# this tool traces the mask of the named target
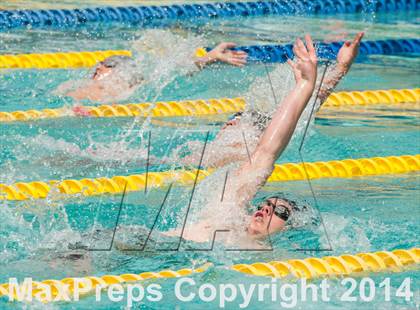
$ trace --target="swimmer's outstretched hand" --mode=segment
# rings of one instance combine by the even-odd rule
[[[232,65],[240,67],[244,66],[247,62],[247,58],[248,54],[243,51],[239,51],[231,50],[231,48],[235,48],[236,44],[231,42],[222,42],[209,52],[207,53],[207,57],[209,57],[209,60],[218,61],[226,63]]]
[[[288,63],[291,67],[294,73],[295,79],[297,84],[298,84],[304,81],[307,81],[314,84],[316,80],[317,72],[317,58],[314,46],[310,35],[305,35],[306,46],[300,38],[297,38],[294,45],[293,50],[295,56],[294,61],[289,59]]]
[[[352,41],[345,41],[343,45],[340,49],[337,55],[337,62],[333,68],[327,74],[321,85],[319,93],[319,97],[321,105],[325,102],[336,86],[340,81],[348,72],[353,62],[357,56],[359,51],[361,41],[364,35],[364,32],[359,32]]]
[[[348,71],[353,62],[357,56],[358,55],[361,41],[364,35],[364,32],[359,32],[352,41],[345,41],[343,45],[340,49],[337,55],[337,65],[342,67],[343,70]]]

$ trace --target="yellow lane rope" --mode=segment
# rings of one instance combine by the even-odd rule
[[[58,68],[62,69],[69,68],[93,67],[98,62],[103,60],[111,56],[119,55],[132,56],[132,52],[128,50],[104,50],[102,51],[92,51],[70,52],[41,53],[25,54],[0,54],[0,69],[26,69],[30,68],[45,69],[54,69]],[[202,57],[208,52],[203,48],[198,48],[195,52],[196,57]]]
[[[381,272],[385,271],[398,272],[402,270],[406,266],[418,264],[420,261],[420,248],[414,248],[409,250],[380,251],[372,253],[359,253],[354,255],[348,254],[337,256],[328,256],[320,258],[293,259],[285,261],[272,261],[267,263],[261,262],[250,264],[239,264],[232,266],[232,269],[240,272],[257,276],[283,277],[290,276],[309,279],[330,276],[348,276],[363,272]]]
[[[420,154],[416,155],[410,155],[353,159],[339,160],[324,162],[289,163],[276,165],[274,170],[268,181],[272,182],[305,180],[307,176],[311,179],[330,178],[347,178],[383,174],[394,174],[411,172],[420,170]],[[10,185],[0,184],[0,200],[45,199],[52,191],[70,195],[79,194],[86,196],[105,194],[115,194],[122,193],[127,183],[126,191],[142,191],[146,185],[146,173],[137,175],[106,177],[77,180],[73,179],[45,182],[41,181],[29,182],[20,182]],[[147,183],[149,187],[161,187],[174,182],[183,185],[192,185],[196,176],[196,170],[176,170],[163,172],[149,172]],[[212,171],[200,170],[199,181],[209,175]]]
[[[44,118],[54,118],[66,116],[74,116],[81,115],[91,117],[137,117],[135,116],[145,117],[149,116],[156,117],[196,116],[202,116],[215,114],[234,113],[238,111],[242,111],[245,107],[245,101],[241,98],[224,98],[220,99],[197,100],[175,101],[164,102],[148,103],[126,104],[102,105],[96,107],[90,106],[77,107],[77,111],[75,112],[67,108],[36,110],[5,112],[0,112],[0,122],[21,121]]]
[[[38,297],[47,287],[50,291],[51,295],[51,300],[49,300],[43,296],[40,301],[46,302],[55,301],[61,301],[67,297],[72,298],[74,295],[74,290],[78,290],[82,293],[81,296],[88,295],[94,292],[99,285],[103,290],[113,284],[126,284],[132,282],[144,281],[149,279],[170,278],[190,276],[195,273],[200,273],[205,271],[211,264],[206,264],[198,269],[183,269],[175,271],[171,270],[164,270],[157,272],[145,272],[138,274],[106,275],[98,277],[93,276],[78,278],[74,277],[57,280],[32,281],[32,297]],[[12,299],[17,299],[17,293],[16,286],[12,286],[8,283],[0,284],[0,297],[7,296]],[[19,290],[25,289],[23,285],[18,287]]]
[[[0,54],[0,69],[26,69],[30,68],[45,69],[54,69],[58,68],[62,69],[69,68],[93,67],[98,62],[103,60],[111,56],[119,55],[132,56],[132,52],[128,50],[104,50],[102,51],[93,51],[71,52],[40,53],[26,54]],[[203,48],[198,48],[195,52],[196,57],[202,57],[207,54],[206,50]]]
[[[149,116],[156,117],[201,116],[239,112],[244,110],[246,103],[243,98],[223,98],[221,99],[195,100],[160,102],[154,103],[121,104],[77,107],[74,111],[68,108],[49,109],[6,112],[0,112],[0,122],[24,121],[45,118],[52,118],[81,115],[91,117],[145,117]],[[343,106],[382,104],[420,103],[420,89],[404,89],[398,90],[393,89],[389,90],[360,91],[346,92],[332,93],[321,108],[329,108]]]
[[[102,51],[69,52],[56,53],[30,54],[23,54],[11,55],[13,54],[0,55],[0,68],[8,69],[23,68],[36,68],[40,69],[59,68],[71,68],[92,67],[97,63],[111,56],[119,55],[132,56],[132,52],[125,50],[106,50]]]
[[[420,103],[420,88],[416,88],[412,89],[401,89],[379,90],[356,91],[348,92],[342,92],[332,93],[325,102],[322,107],[332,107],[350,105],[361,105],[384,104],[416,103]]]
[[[290,275],[296,277],[310,279],[322,277],[355,276],[368,273],[387,272],[400,272],[416,265],[420,262],[420,248],[414,248],[407,250],[401,249],[390,251],[367,252],[355,254],[344,254],[339,256],[313,257],[302,259],[292,259],[284,261],[273,261],[268,263],[260,262],[249,264],[239,264],[231,266],[230,269],[243,273],[258,276],[285,277]],[[114,284],[125,284],[143,281],[148,279],[182,277],[197,273],[204,272],[211,264],[207,264],[202,267],[194,270],[190,269],[182,269],[177,271],[167,270],[159,272],[146,272],[138,274],[106,275],[99,277],[94,276],[77,278],[73,277],[57,280],[51,279],[33,283],[32,296],[36,297],[40,292],[48,289],[51,293],[51,300],[41,300],[45,302],[63,300],[63,296],[72,297],[75,290],[82,291],[82,296],[90,294],[96,290],[99,285],[103,290]],[[12,286],[8,283],[0,284],[0,296],[7,296],[11,299],[17,299],[17,288],[22,292],[24,286]]]

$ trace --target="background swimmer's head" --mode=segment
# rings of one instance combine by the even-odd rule
[[[299,215],[311,210],[307,205],[300,205],[295,201],[285,198],[283,194],[278,195],[272,195],[262,198],[260,198],[257,204],[257,210],[253,212],[247,231],[251,235],[258,238],[263,238],[271,234],[283,231],[291,227],[294,228],[301,227],[307,224],[305,219],[298,219]],[[313,224],[317,223],[317,219],[310,213],[310,223]]]
[[[137,64],[133,58],[128,56],[120,55],[116,55],[107,58],[96,65],[93,71],[92,78],[94,80],[101,80],[107,77],[114,76],[118,76],[127,81],[130,87],[140,84],[144,79],[139,70]]]
[[[245,112],[237,112],[223,125],[222,130],[228,127],[235,126],[239,125],[240,122],[244,122],[250,124],[254,128],[260,133],[262,133],[268,125],[271,120],[271,116],[265,114],[256,110],[249,110]]]

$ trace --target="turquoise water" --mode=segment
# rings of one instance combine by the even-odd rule
[[[400,175],[378,176],[349,179],[312,180],[316,203],[307,181],[268,184],[263,191],[270,193],[281,191],[300,197],[315,208],[326,225],[288,231],[273,238],[273,251],[259,252],[227,252],[218,248],[210,252],[168,251],[121,252],[117,250],[87,253],[79,260],[63,259],[69,244],[83,240],[92,229],[103,229],[103,237],[92,244],[95,249],[108,247],[122,196],[64,197],[54,193],[50,199],[19,202],[2,202],[0,238],[0,284],[12,276],[20,278],[31,276],[35,279],[59,279],[70,276],[117,274],[187,268],[211,262],[215,265],[204,273],[193,276],[197,283],[266,283],[271,280],[248,276],[227,270],[226,266],[243,262],[267,261],[383,250],[407,249],[418,245],[419,185],[418,173]],[[142,130],[142,119],[129,131],[134,121],[129,118],[107,119],[62,118],[21,123],[0,124],[0,139],[2,146],[0,156],[1,183],[26,182],[36,180],[76,179],[142,173],[146,171],[147,131]],[[383,106],[321,111],[311,128],[302,152],[303,160],[310,161],[396,155],[419,154],[418,111],[414,105],[392,107]],[[295,36],[310,32],[317,39],[327,39],[333,26],[336,34],[364,29],[368,40],[388,38],[411,38],[417,36],[418,17],[411,13],[356,17],[351,15],[329,17],[263,18],[220,20],[198,27],[194,25],[179,25],[170,31],[185,36],[189,34],[209,46],[223,40],[231,40],[241,44],[289,43]],[[180,74],[176,66],[158,82],[148,79],[149,83],[123,102],[242,96],[255,86],[257,78],[265,77],[265,68],[255,64],[242,69],[221,66],[211,67],[191,76]],[[16,30],[0,34],[0,53],[13,53],[114,49],[132,49],[144,34],[143,30],[114,26],[88,28],[76,31]],[[50,108],[73,104],[71,99],[55,95],[53,91],[64,81],[82,79],[88,74],[89,70],[2,70],[0,74],[0,111]],[[419,87],[419,58],[406,56],[374,56],[357,63],[339,86],[339,90],[406,88]],[[152,124],[146,130],[152,130],[151,157],[158,159],[173,156],[177,146],[192,140],[203,141],[207,130],[213,138],[227,116],[217,118],[189,119],[165,119],[168,126],[177,123],[188,125],[188,131]],[[150,228],[158,214],[165,192],[151,189],[147,194],[140,192],[128,194],[120,218],[120,227],[134,226],[137,230]],[[379,292],[373,303],[358,302],[347,304],[336,299],[329,303],[298,302],[298,309],[335,309],[342,308],[377,309],[414,308],[419,296],[408,302],[396,297],[387,303]],[[185,212],[192,188],[174,187],[163,213],[157,219],[155,231],[177,227]],[[153,281],[161,285],[165,298],[158,304],[149,303],[135,305],[140,309],[173,309],[173,279]],[[376,284],[389,276],[396,289],[406,276],[412,279],[412,291],[418,292],[419,273],[416,269],[397,274],[371,274]],[[300,130],[278,162],[299,162],[298,150],[302,136]],[[94,297],[89,297],[76,304],[55,304],[53,308],[91,308]],[[182,309],[215,308],[217,304],[196,300],[187,304],[179,304]],[[269,300],[259,304],[255,299],[249,308],[278,309],[278,304]],[[341,295],[344,289],[338,279],[332,279],[332,295]],[[114,304],[104,298],[98,307],[120,309],[124,304]],[[153,166],[151,170],[165,170],[180,166],[172,162]],[[332,246],[332,252],[300,251],[295,249],[324,249]],[[16,307],[2,299],[0,308]],[[237,309],[238,303],[227,304],[227,309]],[[118,239],[126,235],[122,229],[116,233]],[[269,85],[263,84],[258,88],[269,91]],[[193,50],[193,46],[181,46]]]

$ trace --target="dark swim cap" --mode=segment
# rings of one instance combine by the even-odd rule
[[[319,226],[320,223],[319,216],[317,216],[314,209],[307,204],[307,202],[302,199],[296,198],[291,199],[285,197],[293,197],[293,195],[286,194],[281,192],[277,192],[279,193],[271,194],[261,195],[254,200],[253,203],[255,205],[259,205],[269,199],[274,198],[287,202],[290,206],[292,210],[289,218],[286,223],[286,225],[292,228],[301,228],[306,227],[309,225],[315,226]]]
[[[134,67],[136,65],[134,60],[131,57],[123,55],[116,55],[107,58],[100,62],[99,64],[103,65],[106,67],[110,68],[114,68],[118,66],[129,64],[131,63]]]
[[[229,119],[230,120],[236,119],[237,118],[241,119],[244,118],[246,122],[250,123],[254,127],[258,129],[261,132],[265,130],[272,118],[268,115],[264,113],[260,112],[256,110],[248,110],[244,112],[238,112],[232,115]]]

